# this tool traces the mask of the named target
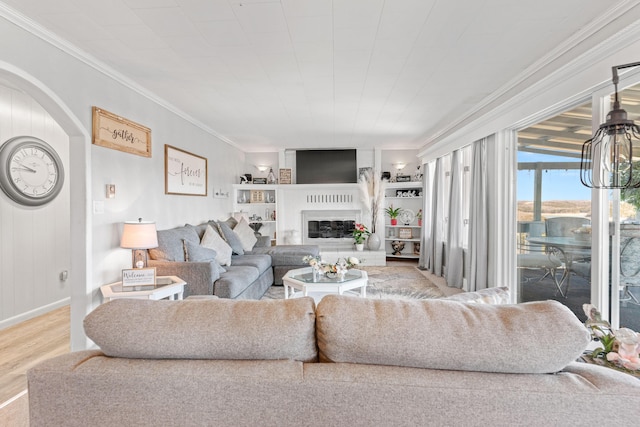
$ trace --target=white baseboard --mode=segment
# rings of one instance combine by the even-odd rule
[[[7,328],[14,325],[49,312],[56,309],[70,304],[70,296],[61,300],[48,304],[26,312],[20,314],[4,320],[0,321],[0,330]]]

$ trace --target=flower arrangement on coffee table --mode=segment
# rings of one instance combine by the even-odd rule
[[[628,328],[621,328],[614,331],[608,321],[602,319],[599,310],[591,304],[584,304],[583,309],[587,317],[585,325],[590,331],[594,341],[599,341],[601,345],[594,350],[589,356],[595,360],[605,361],[609,363],[614,367],[624,370],[630,371],[635,375],[640,374],[640,334]]]
[[[355,257],[339,258],[336,263],[329,263],[322,261],[321,256],[305,256],[302,260],[310,265],[313,269],[318,271],[321,274],[333,274],[344,275],[349,269],[357,267],[361,262],[361,260]]]

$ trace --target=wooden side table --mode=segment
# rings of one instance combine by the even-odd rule
[[[101,286],[101,291],[104,302],[120,298],[141,299],[158,300],[168,298],[171,300],[182,300],[186,282],[176,276],[158,276],[156,279],[156,286],[147,286],[135,287],[131,290],[123,290],[121,281]]]

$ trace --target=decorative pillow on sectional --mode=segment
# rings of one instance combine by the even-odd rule
[[[240,221],[232,231],[236,234],[240,241],[243,249],[246,252],[250,252],[255,245],[258,239],[256,238],[254,230],[250,227],[248,222],[242,217]]]
[[[220,274],[227,271],[216,261],[217,254],[214,249],[207,248],[199,244],[195,244],[187,240],[183,240],[185,255],[185,260],[188,262],[215,262],[215,266]]]
[[[314,301],[309,297],[295,299],[262,301],[218,299],[188,299],[180,301],[119,299],[100,305],[84,319],[84,328],[87,336],[93,340],[107,356],[130,358],[171,359],[271,360],[282,360],[287,359],[308,362],[317,360]]]
[[[185,261],[184,252],[183,240],[187,240],[195,243],[199,243],[200,239],[194,227],[192,226],[186,226],[182,227],[178,227],[173,229],[157,231],[158,247],[149,250],[150,257],[155,260],[176,261]]]
[[[495,287],[480,290],[475,292],[462,292],[445,298],[446,300],[457,301],[468,303],[491,304],[510,304],[510,298],[509,289],[506,287]]]
[[[316,312],[316,330],[320,362],[338,362],[401,366],[449,370],[513,373],[555,373],[579,357],[590,342],[590,336],[583,324],[567,307],[555,301],[544,301],[510,305],[468,304],[440,299],[405,301],[386,299],[377,300],[327,294],[319,303]]]
[[[243,247],[241,242],[237,235],[233,231],[225,222],[219,220],[218,224],[219,228],[222,232],[222,235],[229,246],[232,248],[233,254],[238,255],[243,255],[244,253]]]
[[[200,245],[206,248],[214,250],[217,253],[215,258],[221,266],[231,266],[231,261],[232,249],[209,224],[201,241]]]

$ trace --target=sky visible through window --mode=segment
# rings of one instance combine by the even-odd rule
[[[591,190],[583,185],[580,181],[579,170],[548,170],[543,173],[542,184],[542,201],[561,200],[591,200]],[[517,199],[521,201],[532,201],[534,190],[534,171],[518,171],[517,180]],[[580,158],[576,159],[560,156],[552,156],[518,151],[518,162],[561,162],[574,161],[579,162]]]

